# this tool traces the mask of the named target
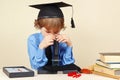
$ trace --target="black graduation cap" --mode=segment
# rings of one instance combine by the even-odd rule
[[[41,4],[31,5],[30,6],[30,7],[34,7],[35,8],[40,9],[40,11],[38,15],[38,19],[43,18],[63,18],[64,17],[63,13],[60,8],[63,7],[72,7],[72,11],[73,9],[72,5],[62,2],[56,2],[54,3]],[[74,21],[73,20],[73,16],[72,14],[71,23],[71,27],[74,28],[75,28]]]

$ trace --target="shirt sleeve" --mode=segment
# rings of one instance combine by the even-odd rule
[[[32,68],[34,69],[38,69],[38,68],[43,66],[47,63],[47,59],[45,55],[45,50],[44,49],[40,49],[39,46],[38,46],[36,41],[34,37],[32,36],[33,37],[29,37],[28,40],[28,52],[31,65]]]
[[[63,46],[62,44],[62,50],[61,48],[60,54],[62,54],[62,59],[63,57],[62,63],[63,65],[70,64],[75,62],[74,57],[73,59],[72,47],[70,47],[64,44]]]

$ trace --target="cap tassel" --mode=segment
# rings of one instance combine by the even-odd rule
[[[73,18],[71,18],[71,27],[74,28],[75,28],[75,26]]]

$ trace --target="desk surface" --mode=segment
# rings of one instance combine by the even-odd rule
[[[35,76],[33,77],[28,77],[14,78],[10,78],[5,74],[3,72],[1,68],[0,70],[0,80],[117,80],[115,79],[114,79],[106,77],[100,76],[93,74],[82,74],[81,77],[77,78],[68,77],[67,74],[36,74],[36,70],[35,72]]]

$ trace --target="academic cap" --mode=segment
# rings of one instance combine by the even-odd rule
[[[31,5],[29,6],[35,8],[40,9],[38,16],[37,20],[38,19],[43,18],[63,18],[64,17],[63,13],[60,8],[63,7],[72,7],[72,12],[73,12],[73,8],[72,5],[62,2],[57,2],[53,3],[41,4]],[[73,17],[73,13],[72,14],[71,23],[71,27],[74,28],[75,28]]]

